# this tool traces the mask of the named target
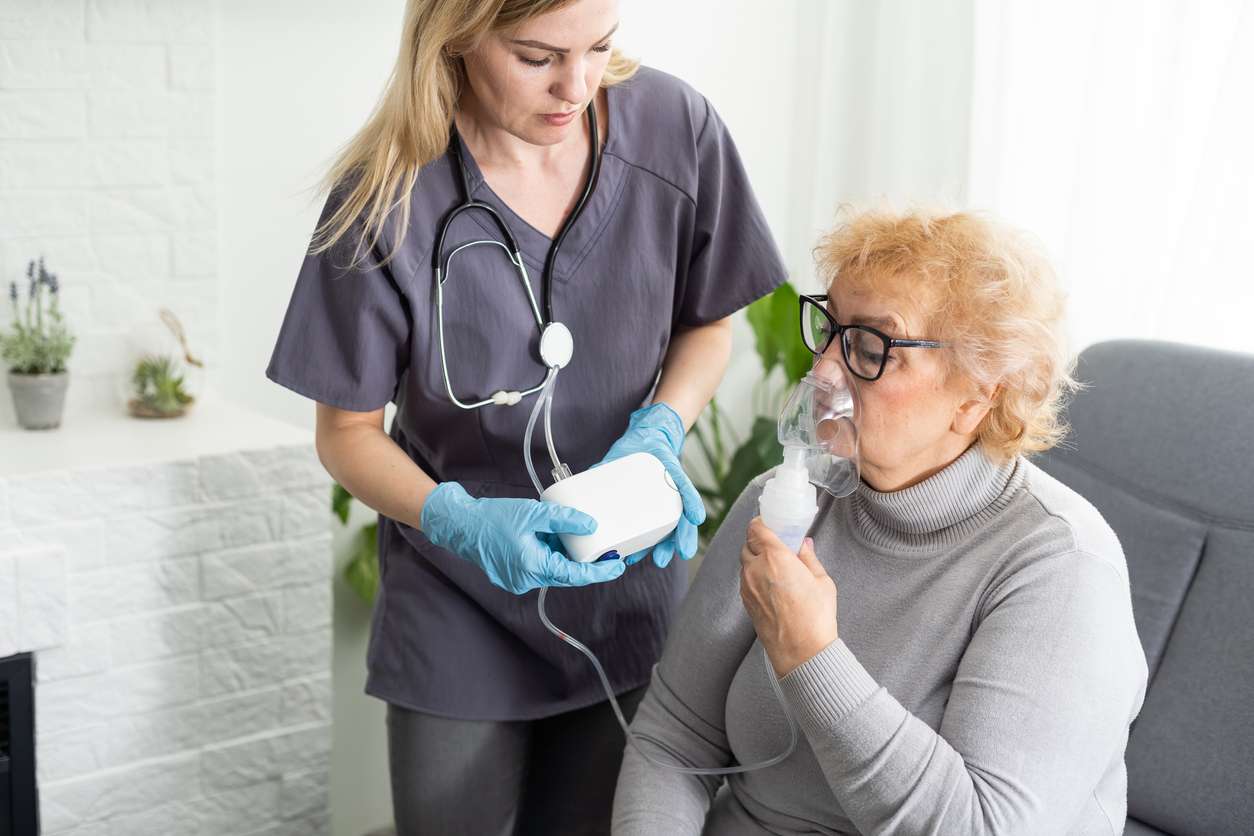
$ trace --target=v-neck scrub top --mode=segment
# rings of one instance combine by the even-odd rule
[[[557,450],[576,473],[596,464],[626,428],[629,414],[649,399],[675,328],[707,324],[727,316],[782,284],[787,274],[727,129],[704,97],[674,77],[643,66],[632,80],[607,89],[608,129],[597,187],[561,247],[553,275],[553,315],[573,332],[575,354],[556,382],[551,420]],[[441,218],[463,200],[457,166],[446,153],[422,168],[412,193],[409,230],[396,256],[381,264],[394,243],[399,212],[392,213],[370,258],[350,269],[356,228],[329,251],[305,257],[266,375],[272,380],[316,401],[345,410],[373,411],[394,400],[398,409],[389,436],[436,481],[458,481],[474,497],[536,497],[524,464],[522,442],[534,395],[515,405],[463,410],[449,401],[441,374],[431,250]],[[431,543],[420,531],[380,515],[378,536],[381,583],[373,613],[366,692],[402,707],[459,719],[526,721],[601,702],[604,692],[589,661],[546,630],[537,616],[537,591],[518,596],[492,585],[480,568]],[[463,400],[538,385],[546,372],[538,357],[539,332],[517,274],[499,248],[478,246],[457,255],[444,286],[445,345],[453,391]],[[646,684],[687,581],[683,560],[661,570],[645,559],[612,583],[550,590],[545,606],[552,621],[598,654],[617,693]],[[551,241],[510,210],[489,188],[465,144],[461,146],[473,197],[497,208],[517,239],[539,303],[543,266]],[[462,243],[500,236],[482,210],[459,215],[446,238],[445,253]],[[533,440],[533,460],[542,476],[551,468],[541,428]],[[337,189],[322,213],[325,221],[337,204]]]

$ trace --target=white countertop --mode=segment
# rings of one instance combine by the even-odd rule
[[[250,449],[313,443],[313,434],[308,430],[255,413],[206,393],[186,416],[176,419],[150,420],[132,418],[117,410],[67,411],[59,429],[35,431],[21,429],[14,421],[0,422],[0,478],[67,469],[138,465],[193,458]]]

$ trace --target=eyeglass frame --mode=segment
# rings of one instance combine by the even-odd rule
[[[892,348],[946,348],[947,342],[932,340],[904,339],[890,337],[872,326],[859,324],[841,325],[828,311],[825,304],[829,299],[828,294],[814,295],[800,294],[799,299],[799,321],[803,344],[817,357],[823,356],[833,341],[839,339],[842,359],[850,373],[867,382],[874,382],[883,376]],[[884,346],[883,356],[877,374],[871,378],[861,374],[853,368],[848,355],[849,349],[843,338],[846,331],[855,329],[868,332],[879,338]],[[823,313],[832,329],[826,345],[817,351],[809,346],[806,315],[807,301]]]

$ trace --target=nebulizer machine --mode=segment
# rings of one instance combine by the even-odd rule
[[[551,426],[551,401],[560,365],[552,364],[530,415],[524,438],[524,456],[528,472],[541,499],[569,505],[592,516],[599,525],[593,536],[560,534],[567,555],[579,561],[594,560],[610,548],[623,555],[652,547],[666,537],[678,522],[682,509],[677,490],[657,459],[646,453],[634,453],[573,475],[556,453]],[[818,487],[838,498],[852,493],[859,481],[856,389],[841,364],[822,360],[791,391],[778,420],[777,435],[783,450],[783,462],[765,484],[759,501],[762,520],[794,551],[798,550],[818,511]],[[554,624],[545,613],[546,588],[539,590],[538,615],[548,630],[586,656],[594,667],[629,744],[652,765],[682,774],[727,775],[769,767],[784,761],[795,749],[799,733],[769,660],[763,650],[766,675],[789,725],[790,741],[780,754],[759,763],[713,768],[687,767],[655,759],[640,745],[628,725],[602,665],[590,649]],[[554,484],[543,488],[531,457],[531,438],[542,410]],[[562,352],[563,367],[570,357],[568,348]]]

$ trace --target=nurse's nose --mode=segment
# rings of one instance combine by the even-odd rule
[[[584,62],[580,60],[567,60],[563,65],[559,76],[549,91],[557,98],[574,105],[581,105],[586,101],[588,93]]]

